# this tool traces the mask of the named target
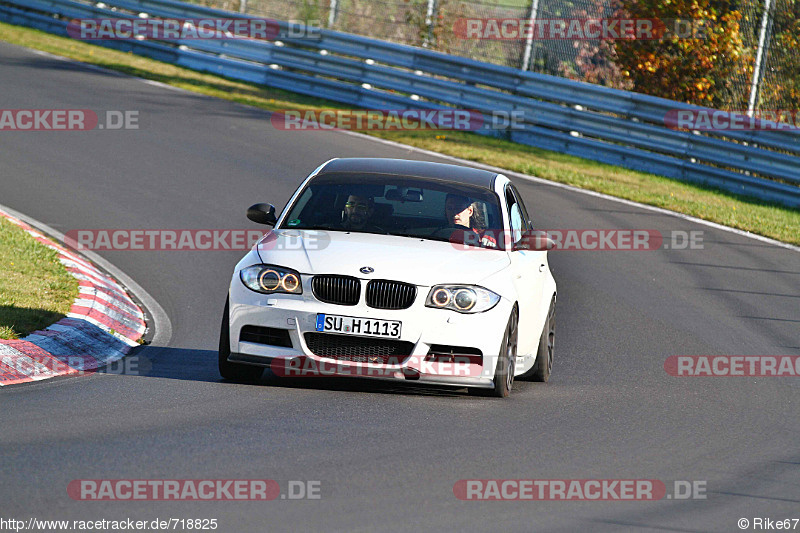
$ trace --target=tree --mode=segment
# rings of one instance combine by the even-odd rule
[[[744,46],[740,22],[743,14],[738,10],[738,3],[728,0],[621,0],[620,14],[626,18],[659,19],[664,23],[665,34],[660,39],[615,41],[615,49],[621,75],[632,82],[633,91],[699,105],[714,107],[742,108],[746,103],[746,82],[752,74],[755,51]],[[687,33],[685,23],[675,24],[675,20],[690,21],[692,31]],[[730,97],[732,93],[737,95],[734,102]]]

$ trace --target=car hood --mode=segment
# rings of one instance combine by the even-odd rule
[[[419,285],[431,285],[443,283],[477,283],[509,265],[507,252],[482,248],[460,246],[445,242],[394,236],[344,232],[279,229],[268,232],[256,245],[258,253],[264,263],[292,268],[303,274],[332,274],[347,275],[365,279],[391,279]],[[375,270],[368,275],[359,271],[364,266]]]

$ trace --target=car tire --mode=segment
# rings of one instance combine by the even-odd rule
[[[472,388],[468,389],[468,392],[474,395],[504,398],[509,396],[513,385],[517,346],[519,321],[517,308],[515,307],[510,315],[499,352],[499,356],[494,377],[494,386],[492,389]]]
[[[261,376],[264,370],[260,367],[238,363],[234,363],[227,361],[230,354],[229,301],[226,300],[221,327],[218,354],[219,371],[222,377],[228,380],[238,382],[252,382],[257,381]]]
[[[547,382],[551,374],[553,362],[555,335],[555,295],[551,301],[547,316],[540,339],[536,361],[532,369],[524,377],[539,382]]]

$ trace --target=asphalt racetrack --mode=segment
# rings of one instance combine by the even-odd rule
[[[702,231],[702,249],[550,252],[550,263],[558,284],[557,333],[553,378],[549,384],[516,382],[509,400],[474,398],[465,392],[346,380],[281,381],[267,376],[254,386],[221,381],[216,360],[220,319],[232,269],[243,251],[112,251],[99,253],[143,287],[165,310],[173,327],[170,340],[138,350],[140,375],[101,374],[61,379],[0,389],[0,517],[84,520],[215,518],[222,532],[305,531],[625,531],[736,531],[739,518],[800,519],[800,377],[672,377],[663,367],[670,355],[800,355],[800,252],[653,211],[515,177],[536,225],[545,228],[642,228],[670,232]],[[264,228],[245,220],[245,208],[260,200],[282,207],[302,178],[331,157],[367,156],[438,160],[433,156],[347,133],[278,131],[271,126],[268,112],[163,87],[0,43],[0,99],[5,109],[138,110],[139,130],[0,133],[0,202],[64,233],[72,229],[161,228],[171,229]],[[233,502],[73,501],[65,489],[75,479],[273,479],[285,493],[290,481],[319,481],[320,499]],[[671,489],[675,480],[705,482],[705,499],[642,501],[462,501],[453,496],[454,483],[464,479],[658,479]]]

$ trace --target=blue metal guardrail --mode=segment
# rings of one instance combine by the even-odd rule
[[[426,50],[323,29],[313,36],[291,37],[293,25],[277,20],[281,33],[275,41],[230,39],[162,41],[140,40],[109,40],[92,42],[174,64],[364,108],[393,109],[438,109],[454,107],[477,110],[489,117],[495,112],[521,112],[523,126],[503,130],[484,126],[478,133],[503,136],[516,142],[685,181],[698,183],[796,208],[800,206],[800,134],[797,130],[700,132],[671,129],[664,124],[667,112],[678,110],[712,110],[668,100],[500,66]],[[67,0],[0,0],[0,20],[66,36],[68,20],[79,18],[137,18],[143,13],[156,18],[239,18],[243,15],[172,0],[106,0],[100,4]]]

